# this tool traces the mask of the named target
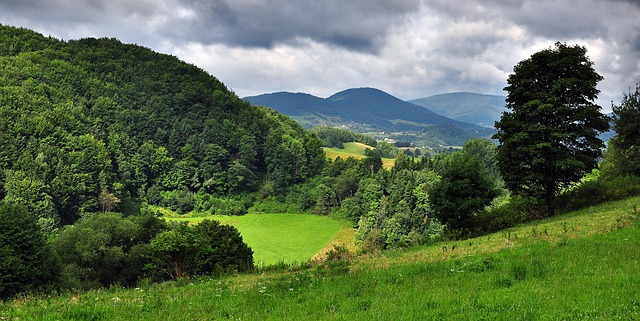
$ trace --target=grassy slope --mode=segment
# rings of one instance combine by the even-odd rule
[[[344,149],[334,148],[323,148],[328,158],[332,159],[336,159],[338,157],[345,158],[352,157],[356,159],[361,159],[365,158],[365,148],[375,149],[372,147],[361,143],[353,142],[344,143]],[[388,169],[392,168],[396,160],[392,158],[383,158],[382,160],[384,168]]]
[[[285,263],[305,262],[313,257],[330,242],[331,242],[341,229],[341,223],[328,217],[315,215],[301,214],[247,214],[240,216],[211,216],[210,218],[236,227],[242,235],[243,239],[254,251],[254,260],[258,266],[275,264],[281,261]],[[192,222],[199,222],[205,218],[170,218],[174,220],[180,220]]]
[[[135,290],[115,289],[50,297],[21,298],[0,305],[0,318],[56,320],[61,319],[125,320],[188,319],[289,320],[481,320],[639,319],[640,315],[640,229],[636,218],[632,218],[633,207],[640,202],[639,197],[591,208],[470,240],[414,248],[406,251],[388,251],[379,256],[358,258],[349,274],[323,275],[314,269],[295,272],[239,276],[216,280],[204,280],[180,286],[171,283],[159,284]]]

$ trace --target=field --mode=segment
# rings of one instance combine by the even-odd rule
[[[241,234],[244,241],[254,250],[254,259],[257,266],[272,265],[280,262],[291,264],[296,262],[301,263],[308,261],[336,237],[342,226],[340,222],[324,216],[304,214],[248,214],[240,216],[210,216],[209,219],[214,219],[222,223],[235,226]],[[196,223],[205,218],[171,218],[171,220],[178,220]]]
[[[441,243],[404,250],[394,250],[361,257],[332,269],[317,267],[302,270],[233,276],[220,279],[183,280],[126,290],[115,287],[107,290],[51,296],[24,297],[0,304],[0,320],[162,320],[173,319],[206,320],[230,319],[237,320],[557,320],[614,319],[631,320],[640,318],[640,223],[633,209],[640,203],[640,196],[524,225],[494,234],[462,241]]]
[[[365,151],[367,148],[376,149],[365,144],[354,142],[350,142],[348,143],[344,143],[344,149],[334,148],[323,148],[328,158],[332,159],[336,159],[338,157],[345,159],[349,157],[352,157],[356,159],[361,159],[365,158]],[[382,160],[384,168],[388,169],[392,168],[395,161],[395,159],[391,158],[383,158]]]

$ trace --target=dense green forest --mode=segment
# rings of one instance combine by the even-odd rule
[[[85,213],[118,210],[132,199],[144,199],[153,204],[164,205],[185,213],[193,209],[210,210],[215,197],[231,197],[263,189],[264,194],[279,193],[291,184],[302,182],[319,173],[324,161],[320,141],[291,120],[265,108],[254,107],[239,99],[219,81],[196,67],[136,45],[125,45],[114,39],[87,39],[63,42],[22,29],[2,27],[0,31],[0,154],[0,197],[22,202],[45,223],[51,226],[73,223]],[[236,208],[229,211],[243,212]]]

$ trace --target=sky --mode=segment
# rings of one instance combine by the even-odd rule
[[[444,93],[462,91],[501,95],[514,66],[534,53],[552,47],[557,41],[586,47],[595,69],[605,79],[597,85],[601,92],[598,101],[605,111],[611,110],[611,102],[619,103],[623,94],[640,82],[640,0],[320,0],[0,0],[0,24],[29,28],[45,35],[65,40],[93,37],[117,38],[126,43],[135,43],[162,53],[174,55],[205,70],[222,81],[240,97],[280,91],[305,92],[324,98],[347,88],[374,87],[406,100]]]

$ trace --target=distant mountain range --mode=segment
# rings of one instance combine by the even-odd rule
[[[505,96],[489,95],[466,92],[456,92],[438,95],[407,101],[426,108],[434,112],[452,119],[470,123],[485,127],[493,128],[495,122],[499,120],[503,112],[507,110],[505,106]]]
[[[354,131],[360,132],[421,133],[438,139],[430,142],[442,145],[460,145],[470,138],[479,137],[489,137],[494,133],[493,129],[449,118],[434,112],[429,109],[400,99],[380,90],[372,88],[356,88],[344,90],[327,98],[321,98],[304,93],[298,93],[280,92],[243,98],[252,104],[266,106],[289,116],[308,128],[318,126],[334,126],[346,127]]]
[[[325,99],[304,93],[279,92],[243,98],[252,104],[266,106],[291,117],[307,128],[319,126],[342,127],[358,132],[386,132],[385,137],[414,142],[421,142],[428,146],[447,145],[461,146],[468,139],[476,137],[490,138],[495,131],[493,127],[506,109],[505,96],[493,95],[465,92],[446,93],[412,100],[404,101],[385,92],[374,88],[356,88],[344,90]],[[602,134],[600,138],[606,141],[615,133],[611,131]]]

